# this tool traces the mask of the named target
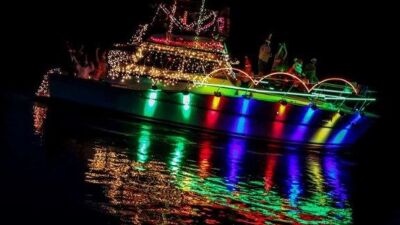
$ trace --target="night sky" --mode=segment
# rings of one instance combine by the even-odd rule
[[[391,124],[398,120],[391,120],[394,111],[393,96],[396,86],[395,80],[400,72],[397,65],[390,62],[390,52],[395,53],[394,48],[395,43],[391,34],[399,26],[394,24],[394,18],[389,5],[365,2],[359,4],[337,1],[321,1],[317,3],[273,1],[259,0],[209,0],[206,6],[221,7],[228,4],[231,8],[231,33],[227,43],[233,56],[240,59],[245,55],[251,56],[255,69],[258,49],[267,35],[273,33],[272,43],[273,47],[279,42],[286,42],[288,46],[289,58],[300,57],[307,61],[314,57],[318,58],[318,72],[320,77],[337,75],[357,81],[379,91],[379,112],[384,116],[378,129],[382,131],[382,136],[372,136],[373,144],[370,149],[365,149],[365,164],[360,167],[375,181],[368,182],[368,179],[361,181],[362,190],[368,193],[382,188],[377,180],[384,179],[372,166],[381,165],[386,170],[393,171],[389,156],[374,156],[376,151],[385,151],[389,154],[399,147],[393,147],[394,132],[390,132],[384,124]],[[104,3],[98,1],[82,3],[70,1],[55,1],[51,3],[40,3],[36,1],[28,3],[14,3],[9,15],[2,14],[3,32],[2,36],[6,39],[3,43],[8,57],[3,77],[7,86],[15,89],[33,90],[38,83],[42,74],[49,68],[60,65],[66,57],[65,40],[78,44],[107,47],[116,42],[123,42],[129,40],[139,24],[150,20],[154,11],[150,6],[153,1],[111,1]],[[371,196],[371,201],[365,200],[372,208],[365,211],[372,214],[377,210],[394,205],[394,199],[386,204],[385,196]],[[388,185],[388,192],[394,192],[395,187]],[[375,215],[377,222],[380,217]]]
[[[290,58],[299,57],[306,61],[314,57],[318,58],[318,69],[320,77],[338,75],[366,84],[375,86],[373,74],[377,71],[380,47],[376,41],[389,31],[382,24],[382,19],[377,12],[378,6],[367,2],[362,5],[352,5],[336,1],[315,3],[309,3],[299,2],[295,3],[252,0],[241,1],[237,0],[208,0],[207,6],[218,9],[226,5],[231,7],[232,24],[230,37],[227,42],[230,51],[234,57],[242,59],[244,55],[250,55],[256,67],[258,47],[269,33],[273,33],[272,47],[276,47],[279,42],[287,42]],[[26,51],[28,59],[28,70],[31,74],[30,79],[36,79],[38,73],[42,73],[52,65],[58,65],[62,60],[65,49],[65,40],[88,45],[108,46],[114,43],[128,40],[135,31],[138,24],[148,22],[154,13],[151,4],[154,0],[148,1],[113,1],[107,4],[98,2],[92,3],[78,3],[71,1],[62,1],[48,4],[30,3],[16,8],[17,13],[5,19],[14,21],[5,28],[10,30],[5,38],[16,44],[18,51],[13,53],[16,57]]]

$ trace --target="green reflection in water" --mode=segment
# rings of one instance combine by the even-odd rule
[[[137,160],[138,162],[142,163],[146,163],[148,159],[149,149],[149,148],[151,144],[151,134],[150,129],[151,131],[151,126],[146,125],[142,125],[141,128],[138,141]]]

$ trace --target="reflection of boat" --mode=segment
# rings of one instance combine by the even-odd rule
[[[150,123],[138,123],[126,128],[129,134],[125,137],[105,135],[93,131],[90,127],[107,123],[107,118],[96,114],[91,122],[89,116],[95,113],[91,110],[87,110],[79,108],[61,107],[35,105],[33,111],[35,134],[37,129],[44,132],[44,145],[53,149],[67,149],[68,153],[78,157],[84,165],[85,201],[90,209],[95,209],[118,218],[122,221],[116,224],[191,224],[195,223],[210,224],[351,224],[353,215],[348,188],[350,182],[342,176],[346,174],[346,168],[336,156],[319,154],[310,151],[300,154],[290,152],[275,154],[270,153],[282,150],[278,144],[252,146],[253,142],[241,138],[213,139],[185,132],[172,132],[166,129],[160,131],[160,127]],[[55,154],[66,154],[64,150]]]
[[[248,137],[263,138],[279,141],[298,143],[311,143],[319,145],[333,145],[352,144],[370,126],[377,116],[366,111],[367,106],[376,99],[371,97],[372,91],[362,90],[351,82],[340,78],[330,78],[315,84],[309,84],[295,75],[279,72],[256,78],[238,69],[232,67],[227,50],[223,42],[228,25],[226,14],[205,10],[203,1],[200,12],[194,17],[175,5],[169,8],[161,3],[152,22],[141,27],[133,38],[131,43],[116,45],[108,54],[109,71],[107,77],[101,81],[78,79],[74,77],[53,73],[44,80],[40,94],[47,93],[50,97],[113,110],[175,125],[180,125],[239,135]],[[162,35],[145,35],[153,25],[164,14],[170,24],[167,33]],[[241,77],[251,81],[247,84],[240,84]]]

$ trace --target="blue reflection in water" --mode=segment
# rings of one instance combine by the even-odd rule
[[[227,187],[229,191],[235,191],[236,189],[236,185],[238,182],[238,177],[241,169],[241,165],[245,151],[246,145],[245,141],[240,139],[231,139],[229,143],[228,150],[228,154],[227,158],[228,164],[228,174],[226,182],[227,183]]]
[[[347,201],[347,196],[346,191],[341,182],[340,170],[338,170],[337,162],[337,158],[333,156],[326,156],[324,159],[324,167],[325,175],[327,182],[331,189],[330,194],[333,198],[337,200],[338,201],[335,201],[337,207],[344,208]]]
[[[293,207],[297,207],[297,203],[299,196],[302,192],[300,177],[299,158],[297,154],[292,154],[287,157],[288,161],[289,173],[288,185],[289,187],[289,197],[290,205]]]

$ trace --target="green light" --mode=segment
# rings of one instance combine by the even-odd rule
[[[333,97],[324,98],[327,95],[323,95],[316,93],[307,94],[309,93],[288,92],[278,91],[266,90],[262,90],[250,88],[245,88],[227,85],[214,84],[196,83],[195,81],[195,84],[203,86],[215,87],[220,88],[224,88],[243,91],[250,92],[265,94],[277,94],[289,96],[293,96],[312,97],[321,98],[321,97],[327,100],[341,100],[362,101],[376,101],[376,99],[374,98],[351,98],[335,96],[329,95]]]
[[[345,97],[341,97],[337,96],[339,97],[327,97],[323,99],[328,100],[337,100],[352,101],[376,101],[376,98],[357,98]]]
[[[151,144],[150,137],[151,137],[151,133],[149,132],[150,126],[142,125],[138,142],[137,161],[141,163],[145,163],[148,159],[148,151]]]
[[[316,88],[312,90],[317,91],[332,93],[347,94],[352,94],[352,92],[350,91],[339,91],[337,90],[325,89]]]
[[[153,117],[155,113],[155,111],[157,107],[157,105],[158,91],[151,91],[149,95],[149,97],[146,102],[144,107],[144,111],[143,112],[146,117]]]
[[[188,120],[190,119],[191,111],[190,103],[191,101],[191,95],[189,94],[187,95],[183,95],[182,98],[182,104],[183,104],[182,108],[182,112],[183,118],[184,120]]]
[[[174,137],[173,140],[175,142],[175,146],[174,150],[171,155],[170,168],[173,173],[177,173],[179,170],[182,159],[184,155],[185,143],[186,140],[182,137]]]

